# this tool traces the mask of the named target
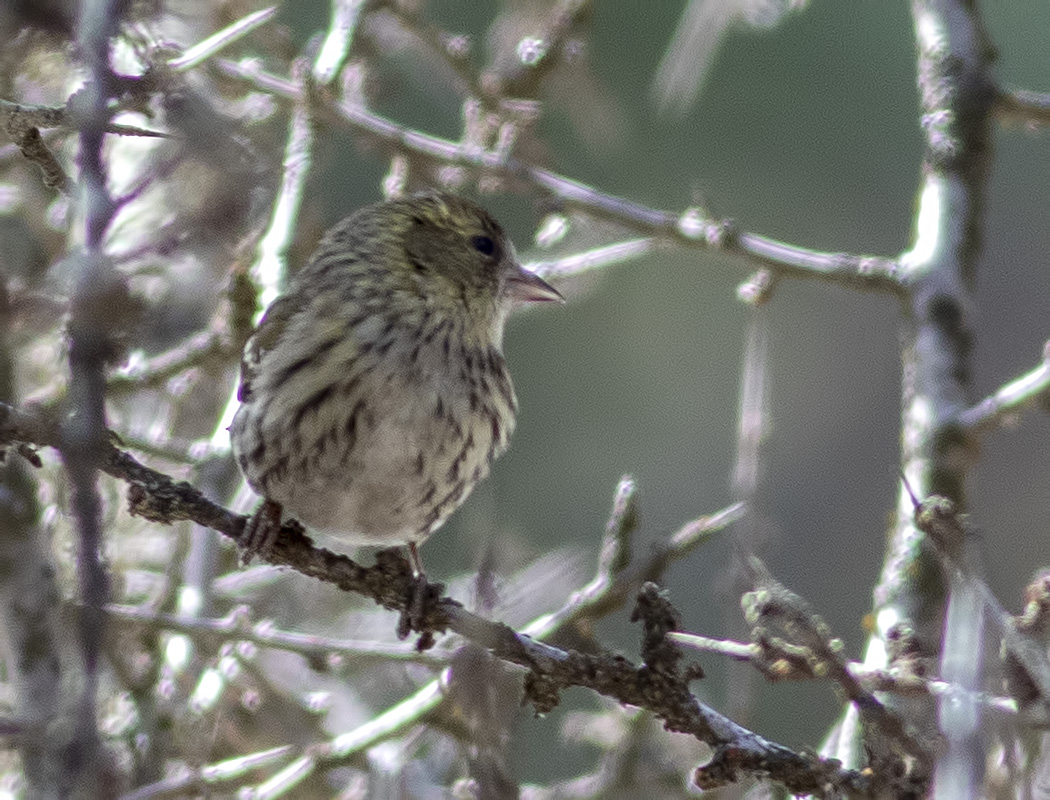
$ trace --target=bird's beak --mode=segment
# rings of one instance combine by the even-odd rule
[[[506,279],[505,294],[512,299],[519,302],[553,301],[564,302],[564,297],[552,286],[535,274],[520,267]]]

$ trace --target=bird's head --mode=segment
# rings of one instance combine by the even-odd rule
[[[561,294],[538,276],[524,269],[518,260],[513,245],[499,224],[484,210],[469,200],[447,193],[425,193],[392,202],[402,216],[403,246],[407,268],[411,270],[421,290],[431,301],[456,313],[464,312],[469,323],[484,327],[495,325],[501,329],[507,312],[517,303],[543,301],[563,301]]]

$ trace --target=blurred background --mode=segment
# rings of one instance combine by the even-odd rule
[[[907,4],[847,4],[815,1],[768,30],[732,25],[717,49],[696,102],[684,115],[657,113],[650,86],[682,8],[678,3],[644,4],[612,0],[594,6],[586,54],[601,101],[578,103],[573,94],[549,96],[540,128],[550,169],[652,207],[679,211],[696,202],[752,231],[818,250],[895,255],[909,247],[922,152],[912,28]],[[572,282],[568,307],[540,310],[512,322],[505,344],[523,409],[513,447],[470,501],[424,551],[436,575],[466,569],[490,547],[525,555],[569,544],[594,552],[618,476],[630,472],[641,487],[643,541],[657,540],[688,520],[729,503],[747,309],[734,294],[753,266],[712,253],[666,252]],[[759,501],[763,556],[780,580],[812,602],[855,657],[862,657],[863,629],[897,493],[900,306],[891,298],[808,282],[779,282],[769,309],[772,425]],[[1000,129],[987,201],[985,250],[978,273],[974,400],[1036,365],[1050,332],[1050,225],[1050,163],[1045,132]],[[990,582],[1008,609],[1020,608],[1020,589],[1048,559],[1046,521],[1050,516],[1050,417],[1026,414],[1018,429],[989,436],[969,491]],[[998,74],[1007,86],[1050,86],[1050,19],[1037,3],[985,4],[985,19],[1000,53]],[[726,636],[727,616],[740,614],[727,579],[728,539],[723,537],[669,570],[667,587],[691,631]],[[823,686],[765,685],[759,679],[752,725],[789,745],[815,747],[839,708]],[[325,142],[323,166],[314,172],[328,223],[374,195],[387,163],[360,155],[350,135],[336,134]],[[391,117],[454,138],[459,124],[454,98],[405,66],[404,101],[391,99]],[[498,195],[487,202],[511,231],[524,258],[546,256],[529,246],[545,205]],[[450,30],[470,32],[482,42],[493,16],[452,0],[428,4],[428,12]],[[719,706],[727,664],[706,656],[710,678],[695,689]],[[606,622],[609,639],[632,654],[639,636],[622,618]],[[324,3],[311,14],[281,12],[304,37],[324,24]],[[544,747],[529,770],[550,767],[554,755]]]
[[[909,4],[813,1],[766,28],[734,23],[716,45],[699,96],[684,109],[661,111],[653,98],[653,80],[684,4],[603,0],[590,10],[579,64],[541,92],[543,114],[521,157],[605,192],[674,212],[697,204],[754,232],[813,249],[894,256],[909,247],[922,152]],[[514,444],[469,502],[423,550],[430,574],[439,580],[470,573],[488,559],[507,574],[550,550],[570,547],[589,576],[618,479],[629,472],[640,486],[641,518],[637,554],[692,519],[730,504],[744,342],[750,309],[736,299],[736,288],[755,268],[744,260],[707,252],[669,250],[565,281],[566,306],[530,311],[511,323],[505,344],[522,408]],[[768,307],[771,428],[757,501],[758,552],[782,582],[809,600],[857,659],[863,655],[864,626],[897,493],[900,306],[890,297],[787,279],[779,283]],[[1000,127],[985,214],[985,249],[978,272],[974,401],[1037,364],[1050,333],[1050,224],[1050,162],[1046,132]],[[991,584],[1008,610],[1020,609],[1022,587],[1048,559],[1050,417],[1029,412],[1017,427],[988,437],[970,487],[971,508]],[[322,230],[357,207],[380,198],[390,159],[346,127],[322,123],[291,261],[301,263]],[[368,36],[379,63],[372,76],[376,111],[424,132],[456,140],[462,128],[461,95],[433,63],[380,31]],[[669,569],[666,586],[688,630],[710,636],[738,635],[739,598],[728,579],[729,539],[724,535]],[[1007,86],[1050,89],[1050,18],[1037,0],[984,3],[985,22],[999,51],[998,74]],[[827,685],[767,685],[757,678],[749,726],[790,746],[815,748],[840,708]],[[550,737],[568,711],[595,706],[588,694],[572,692],[550,720],[519,713],[514,770],[526,782],[569,776],[589,761],[585,745],[552,748]],[[500,41],[492,21],[542,15],[547,4],[428,1],[421,14],[445,31],[470,35],[477,63]],[[533,243],[538,225],[555,207],[540,194],[503,186],[481,200],[510,231],[524,260],[553,257]],[[289,54],[308,52],[329,22],[327,1],[283,3],[272,29]],[[264,126],[255,147],[271,160],[254,166],[274,184],[288,111],[281,106]],[[552,253],[558,256],[632,234],[579,219]],[[600,623],[601,640],[634,659],[640,634],[623,612]],[[693,687],[704,700],[724,709],[728,663],[705,655],[708,678]],[[233,17],[211,19],[195,4],[181,21],[189,43]],[[34,238],[6,232],[7,264],[32,258],[17,249]]]

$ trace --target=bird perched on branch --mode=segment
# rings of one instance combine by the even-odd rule
[[[230,428],[234,452],[247,481],[265,500],[246,530],[247,556],[271,548],[285,514],[346,544],[407,545],[414,573],[423,575],[417,547],[459,507],[505,449],[515,425],[516,398],[501,348],[507,312],[518,302],[563,300],[554,288],[519,264],[512,244],[496,221],[473,202],[448,193],[426,193],[364,207],[331,229],[285,293],[270,306],[244,350],[238,399],[241,403]]]

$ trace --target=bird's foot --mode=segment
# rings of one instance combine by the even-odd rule
[[[266,498],[256,511],[247,521],[239,544],[241,549],[240,562],[242,566],[247,566],[254,557],[258,556],[264,559],[268,557],[271,552],[281,530],[283,509],[280,503]]]
[[[444,588],[441,584],[430,585],[427,580],[417,545],[413,543],[408,543],[409,559],[413,573],[413,582],[410,588],[406,604],[400,615],[397,630],[398,638],[404,640],[413,630],[420,631],[420,638],[416,645],[417,650],[421,652],[434,646],[434,632],[424,629],[424,623],[430,609],[440,598]]]

